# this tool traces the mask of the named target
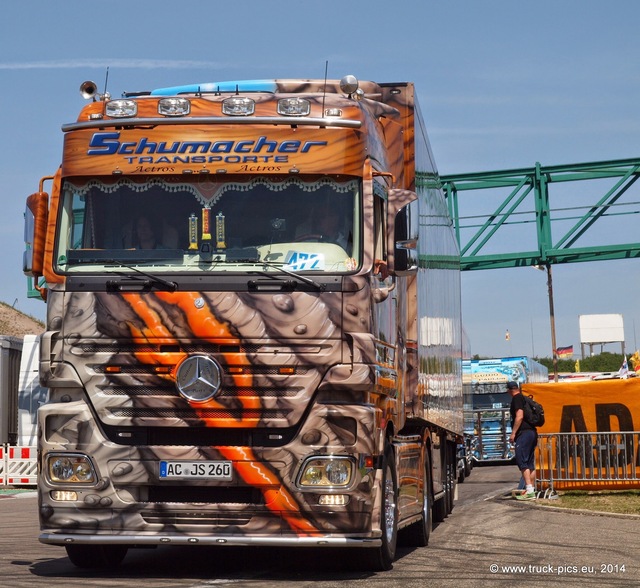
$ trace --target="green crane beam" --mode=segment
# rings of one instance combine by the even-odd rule
[[[543,167],[538,163],[531,168],[450,175],[440,177],[454,225],[461,253],[462,270],[473,270],[530,266],[545,266],[554,264],[636,258],[640,257],[640,243],[632,241],[636,232],[632,217],[640,212],[640,197],[634,197],[633,187],[640,176],[640,158]],[[433,176],[418,174],[417,185],[433,184]],[[508,230],[518,238],[501,237]],[[516,249],[519,243],[530,245],[522,250]]]

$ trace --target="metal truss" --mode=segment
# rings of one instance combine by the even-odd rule
[[[465,270],[535,266],[547,267],[553,264],[634,258],[640,257],[640,242],[633,241],[637,232],[633,215],[640,213],[640,193],[635,197],[631,189],[640,176],[640,159],[621,160],[553,166],[542,166],[538,163],[531,168],[441,176],[440,180],[454,225],[461,253],[461,268]],[[427,188],[433,186],[433,178],[419,173],[417,183]]]

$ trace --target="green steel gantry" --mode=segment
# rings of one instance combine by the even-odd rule
[[[474,270],[528,266],[548,267],[552,264],[633,258],[640,257],[640,242],[628,242],[596,244],[579,247],[575,245],[600,220],[611,216],[639,214],[640,202],[629,201],[628,191],[640,176],[640,159],[621,160],[553,166],[542,166],[538,163],[531,168],[441,176],[441,181],[456,232],[461,253],[461,266],[463,270]],[[505,226],[534,222],[536,227],[537,249],[517,251],[519,239],[509,240],[505,250],[488,252],[495,238]],[[552,197],[552,187],[560,183],[593,181],[590,190],[595,186],[597,193],[588,195],[588,203],[581,196],[574,206],[563,205],[560,198]],[[483,190],[499,194],[492,201],[490,210],[481,214],[461,215],[461,197],[463,192]],[[626,241],[624,234],[616,230],[607,232],[609,239]],[[552,222],[555,229],[562,226],[559,236],[552,237]],[[418,176],[418,182],[429,183],[427,176]],[[464,197],[465,208],[472,201]],[[553,199],[555,208],[550,205]]]
[[[555,382],[558,377],[552,274],[551,268],[553,264],[638,258],[640,254],[640,243],[634,241],[637,231],[631,215],[640,213],[640,199],[631,188],[640,176],[640,159],[619,160],[543,167],[538,163],[532,168],[441,176],[441,182],[460,248],[462,270],[476,270],[533,266],[547,271],[550,319]],[[416,182],[427,187],[431,180],[425,175],[419,175]],[[535,223],[535,236],[526,234],[526,226]],[[516,250],[522,242],[536,248]],[[461,193],[476,191],[468,197],[462,198]],[[589,245],[576,246],[578,240]],[[500,237],[511,230],[505,239]]]

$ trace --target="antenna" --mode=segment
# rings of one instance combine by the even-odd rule
[[[325,65],[324,83],[323,92],[322,111],[322,115],[324,118],[325,107],[326,87],[327,83],[328,67],[328,60],[326,60]]]
[[[104,95],[107,96],[108,96],[107,88],[108,84],[109,71],[109,67],[107,65],[105,78]]]

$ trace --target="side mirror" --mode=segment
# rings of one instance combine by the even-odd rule
[[[394,273],[398,275],[416,270],[418,266],[419,211],[418,208],[418,201],[416,200],[402,207],[396,214],[394,230]]]
[[[405,273],[417,268],[417,246],[419,221],[418,198],[416,193],[408,190],[400,189],[392,189],[388,192],[387,223],[388,229],[387,244],[387,265],[389,272],[396,274]]]
[[[23,271],[27,276],[35,278],[42,276],[44,264],[44,255],[48,214],[48,203],[49,197],[46,192],[36,192],[27,198],[25,216],[25,229],[24,233],[25,247],[25,251],[23,257]]]

